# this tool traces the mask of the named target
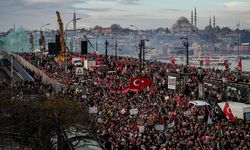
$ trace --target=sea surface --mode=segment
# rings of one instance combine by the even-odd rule
[[[245,71],[250,72],[250,60],[242,60],[242,70]],[[207,66],[203,65],[202,67],[205,68],[212,68],[225,69],[224,65],[211,65]],[[238,61],[234,60],[230,60],[228,61],[232,64],[229,66],[231,70],[235,69],[237,66],[238,65]],[[176,64],[184,64],[185,66],[186,62],[187,61],[177,61]],[[200,65],[196,65],[194,66],[198,66]],[[165,60],[164,62],[166,62]]]

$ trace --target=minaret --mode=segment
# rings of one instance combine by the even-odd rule
[[[194,25],[193,22],[193,11],[191,11],[191,24]]]
[[[75,32],[76,30],[76,15],[74,11],[73,20],[73,28]]]
[[[213,16],[213,27],[214,29],[216,25],[215,16]]]
[[[212,27],[211,22],[211,16],[209,19],[209,27]]]
[[[194,11],[194,16],[195,28],[197,28],[197,18],[196,7]]]

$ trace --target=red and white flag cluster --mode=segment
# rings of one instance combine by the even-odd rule
[[[142,90],[146,87],[151,86],[153,82],[149,79],[144,77],[139,77],[141,78],[131,78],[129,87],[128,87],[124,89],[116,91],[118,92],[125,93],[129,91],[131,91],[138,92]]]

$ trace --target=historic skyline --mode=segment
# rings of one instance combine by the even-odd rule
[[[149,29],[161,27],[166,27],[171,28],[172,26],[179,17],[184,16],[191,21],[191,12],[195,7],[197,10],[197,27],[202,29],[209,24],[209,18],[216,17],[216,24],[220,26],[227,26],[235,30],[237,22],[241,22],[240,29],[250,29],[250,12],[248,9],[250,6],[250,2],[246,0],[229,1],[227,0],[187,0],[183,2],[183,0],[158,0],[154,1],[150,0],[10,0],[6,1],[1,1],[0,10],[0,18],[1,22],[0,27],[0,32],[9,30],[15,23],[17,27],[22,25],[27,28],[32,30],[36,29],[38,30],[44,23],[51,23],[49,29],[57,29],[56,9],[60,11],[65,26],[68,21],[72,19],[74,10],[77,14],[77,17],[83,18],[77,22],[77,28],[89,28],[98,25],[105,27],[115,23],[119,24],[123,27],[128,27],[132,24],[137,26],[141,29]],[[70,24],[68,28],[72,28],[74,24]]]

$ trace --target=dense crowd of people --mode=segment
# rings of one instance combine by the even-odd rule
[[[229,70],[201,69],[194,67],[187,67],[183,65],[168,64],[160,62],[145,62],[144,69],[140,75],[139,60],[134,58],[122,57],[117,58],[110,56],[106,61],[104,56],[96,56],[96,61],[107,64],[108,68],[113,71],[104,70],[100,71],[96,70],[92,71],[85,70],[84,75],[78,77],[75,73],[75,65],[69,64],[66,71],[63,63],[57,63],[53,57],[48,56],[38,57],[31,53],[21,54],[24,58],[43,71],[47,75],[52,78],[56,79],[68,86],[62,89],[58,94],[79,98],[84,104],[89,106],[91,118],[96,122],[97,131],[99,139],[107,149],[130,149],[151,150],[178,149],[237,149],[250,150],[250,133],[249,124],[240,121],[231,123],[228,119],[219,117],[215,115],[214,110],[207,110],[207,108],[191,108],[189,101],[198,99],[198,85],[205,79],[216,79],[240,82],[249,83],[249,77]],[[189,75],[189,80],[185,83],[178,83],[184,85],[176,89],[168,89],[168,73],[181,73]],[[131,78],[144,77],[152,81],[152,85],[146,87],[139,91],[132,91],[120,92],[130,86]],[[215,100],[223,101],[223,91],[217,91]],[[205,96],[205,101],[209,101],[209,96]],[[90,59],[94,56],[89,56]]]

